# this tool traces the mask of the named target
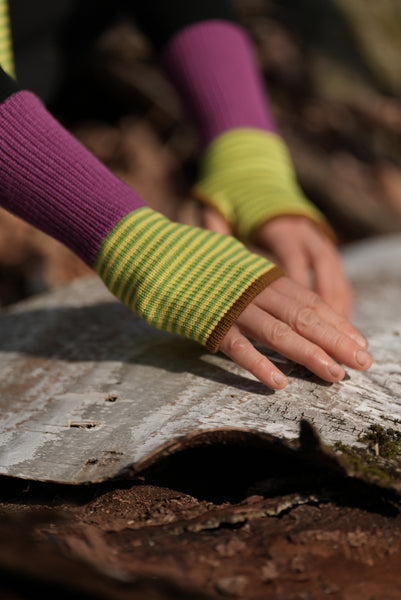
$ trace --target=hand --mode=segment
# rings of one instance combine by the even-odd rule
[[[311,287],[329,304],[339,313],[349,317],[351,311],[352,301],[351,289],[343,270],[341,258],[334,245],[322,231],[311,221],[305,218],[293,216],[283,216],[274,219],[264,224],[257,233],[256,242],[261,248],[273,252],[275,262],[282,267],[290,278],[306,287]],[[311,282],[310,271],[313,277]]]
[[[292,216],[282,216],[265,223],[259,230],[255,241],[257,245],[252,251],[262,250],[269,252],[269,258],[284,269],[290,278],[308,288],[312,288],[331,306],[339,313],[349,318],[351,312],[352,304],[352,294],[350,285],[344,273],[340,256],[333,244],[321,230],[311,221],[305,218]],[[211,208],[204,208],[203,221],[206,228],[219,233],[232,234],[231,229],[221,215]],[[309,277],[312,272],[313,278]]]
[[[324,380],[330,382],[340,381],[345,375],[344,368],[336,360],[355,369],[362,370],[369,369],[373,358],[366,352],[367,342],[360,332],[343,316],[337,313],[322,299],[314,292],[305,288],[287,277],[281,277],[264,289],[245,309],[223,339],[219,349],[239,365],[248,370],[261,381],[273,389],[282,389],[287,385],[288,381],[284,374],[269,360],[259,352],[245,336],[247,336],[269,348],[304,366]]]

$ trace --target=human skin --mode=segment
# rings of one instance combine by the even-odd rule
[[[344,378],[345,370],[339,363],[360,370],[367,370],[372,365],[372,357],[366,350],[368,344],[366,339],[346,318],[335,311],[317,294],[285,276],[279,278],[264,289],[245,309],[223,339],[219,349],[239,365],[246,369],[268,386],[274,389],[282,389],[287,385],[288,381],[284,374],[268,359],[253,346],[248,337],[304,366],[327,382],[337,382]]]
[[[348,321],[352,303],[351,289],[343,270],[340,257],[334,245],[315,224],[305,218],[288,216],[275,218],[260,228],[255,241],[261,251],[268,251],[270,255],[286,272],[289,277],[282,277],[271,284],[251,302],[228,332],[220,346],[220,350],[271,388],[280,389],[286,386],[288,381],[281,371],[265,357],[248,341],[247,336],[303,365],[324,380],[330,382],[340,381],[346,373],[340,363],[359,370],[369,369],[373,359],[366,351],[368,344],[366,338]],[[232,234],[230,227],[216,211],[207,207],[203,213],[203,224],[207,228],[220,233]],[[310,270],[313,274],[313,282],[310,281]]]
[[[252,250],[267,254],[270,259],[283,268],[287,275],[295,281],[308,288],[313,289],[337,312],[349,318],[352,310],[352,290],[344,271],[341,258],[337,249],[333,243],[319,227],[307,218],[296,216],[280,216],[267,222],[259,228],[255,236]],[[211,207],[204,207],[203,212],[203,226],[213,231],[224,234],[233,235],[231,228],[220,214]]]
[[[351,287],[344,272],[341,258],[335,246],[319,227],[306,218],[294,216],[279,217],[266,223],[259,229],[255,238],[255,243],[261,248],[273,252],[275,262],[281,266],[290,278],[306,287],[312,288],[331,306],[339,313],[349,318],[351,313],[352,305],[352,294]]]

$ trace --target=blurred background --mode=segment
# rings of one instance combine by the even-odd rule
[[[290,149],[300,183],[308,197],[326,214],[342,243],[401,231],[401,0],[296,0],[234,0],[240,21],[252,37],[266,82],[277,124]],[[176,220],[196,222],[197,212],[188,192],[195,180],[198,151],[196,136],[172,87],[159,68],[157,53],[134,19],[124,14],[124,2],[54,0],[10,0],[18,83],[35,91],[69,130],[113,171],[141,194],[151,205]],[[0,307],[36,293],[55,288],[91,271],[62,245],[0,209]]]

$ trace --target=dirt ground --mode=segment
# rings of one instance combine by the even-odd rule
[[[0,599],[9,600],[40,598],[153,600],[227,598],[278,600],[398,600],[401,595],[401,497],[383,488],[332,472],[311,472],[307,460],[296,466],[278,463],[268,453],[231,445],[186,451],[129,479],[77,487],[0,478]],[[343,48],[349,53],[336,62],[332,49],[315,52],[334,39],[325,34],[324,19],[314,38],[299,15],[284,10],[291,2],[238,2],[243,20],[255,40],[277,120],[291,150],[302,186],[332,221],[341,242],[401,230],[401,102],[390,72],[386,81],[378,78],[371,59],[353,47],[358,31]],[[154,56],[136,30],[124,24],[104,35],[86,65],[85,79],[93,84],[92,95],[113,84],[117,120],[62,115],[70,128],[101,160],[147,198],[151,205],[180,220],[194,223],[199,217],[198,207],[187,200],[195,174],[196,140],[171,89],[154,65]],[[89,270],[65,248],[4,212],[0,212],[0,305],[8,304],[35,292],[53,289]],[[104,71],[91,74],[91,65],[100,63]],[[320,3],[306,2],[311,10]],[[133,111],[122,110],[130,102]],[[349,3],[356,11],[360,2]]]
[[[7,479],[1,480],[0,565],[2,598],[9,600],[41,597],[82,598],[180,599],[227,598],[290,600],[318,600],[328,598],[339,600],[371,600],[398,599],[400,586],[401,532],[400,497],[393,492],[348,476],[333,468],[313,468],[306,457],[294,464],[266,449],[233,444],[188,449],[154,465],[132,479],[75,487]]]

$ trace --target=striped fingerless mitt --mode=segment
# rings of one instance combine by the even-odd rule
[[[272,281],[282,275],[282,271],[264,258],[251,253],[236,239],[201,229],[172,222],[157,212],[144,206],[128,214],[113,229],[102,243],[97,254],[94,267],[107,286],[122,302],[156,328],[179,334],[203,344],[211,351],[217,351],[221,341],[235,320],[250,301]]]
[[[259,227],[267,221],[277,216],[290,215],[304,216],[312,220],[329,234],[330,229],[325,219],[315,206],[305,198],[296,180],[288,150],[282,138],[274,133],[256,129],[240,128],[227,131],[216,138],[205,151],[201,164],[199,180],[193,190],[195,197],[218,210],[232,228],[236,236],[245,241],[251,240]]]

